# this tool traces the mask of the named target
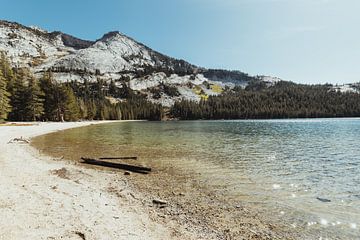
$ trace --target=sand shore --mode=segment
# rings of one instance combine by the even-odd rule
[[[51,158],[40,155],[38,151],[27,144],[15,143],[7,143],[12,139],[22,137],[26,139],[55,131],[101,123],[103,122],[77,122],[75,123],[35,123],[31,126],[0,126],[0,239],[128,239],[174,239],[170,230],[162,225],[153,221],[142,207],[139,201],[134,200],[134,193],[127,187],[127,179],[118,173],[107,172],[85,168],[63,161],[55,161]],[[115,193],[121,192],[121,196]]]
[[[126,177],[123,171],[86,167],[70,160],[47,156],[41,151],[48,152],[43,148],[35,149],[30,144],[18,142],[8,143],[15,138],[30,139],[37,136],[61,130],[109,122],[91,122],[61,123],[35,123],[25,126],[0,125],[0,240],[19,239],[118,239],[221,239],[303,239],[282,224],[273,224],[260,217],[265,213],[239,202],[225,202],[221,195],[217,195],[198,184],[196,179],[182,179],[166,171],[153,171],[150,175],[132,174]],[[165,200],[168,204],[163,208],[154,203],[155,198]]]

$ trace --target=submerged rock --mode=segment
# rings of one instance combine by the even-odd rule
[[[316,199],[322,202],[327,202],[325,203],[330,202],[331,202],[331,200],[323,198],[317,197]]]

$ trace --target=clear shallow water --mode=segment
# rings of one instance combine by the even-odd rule
[[[159,122],[134,122],[98,125],[64,131],[38,138],[34,144],[53,154],[63,155],[68,158],[78,159],[82,156],[127,155],[139,156],[139,163],[152,166],[158,171],[169,171],[175,168],[186,177],[198,177],[202,183],[217,194],[222,194],[233,201],[244,201],[250,204],[266,206],[270,208],[269,213],[274,220],[286,221],[291,226],[305,231],[316,232],[321,236],[323,232],[334,232],[346,238],[355,238],[360,235],[360,119],[321,119],[319,120],[285,120],[219,121]]]

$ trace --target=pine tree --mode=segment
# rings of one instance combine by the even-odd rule
[[[28,78],[29,76],[28,83],[28,87],[25,92],[25,119],[31,121],[35,121],[40,119],[44,113],[44,104],[43,106],[44,98],[44,94],[41,90],[37,80],[31,75],[29,73]]]
[[[88,119],[88,110],[87,105],[86,105],[84,100],[83,99],[79,99],[78,102],[79,102],[80,118],[83,119]]]
[[[14,78],[12,69],[10,63],[7,58],[4,52],[0,52],[0,120],[4,120],[8,118],[9,111],[10,113],[11,111],[10,98],[11,94],[10,91],[9,91],[13,83]]]
[[[9,111],[10,112],[11,112],[10,99],[10,94],[7,90],[7,82],[1,71],[0,72],[0,120],[4,120],[7,119]]]
[[[66,101],[65,99],[64,110],[64,119],[67,121],[75,121],[79,120],[80,116],[80,109],[78,101],[74,93],[73,89],[69,86],[65,86],[63,91]]]
[[[88,120],[92,120],[96,118],[97,110],[97,106],[94,100],[92,99],[86,102],[87,114],[87,118]]]
[[[25,87],[26,76],[25,72],[21,69],[18,69],[15,74],[15,78],[10,94],[11,94],[10,101],[12,108],[12,110],[9,115],[9,119],[15,121],[24,121],[25,119],[25,107],[26,98],[25,100],[26,92],[26,85]]]
[[[48,71],[44,73],[44,74],[40,79],[39,81],[40,87],[44,94],[44,103],[43,101],[44,109],[44,114],[43,118],[48,121],[48,120],[55,121],[59,120],[58,117],[58,111],[59,113],[58,106],[58,99],[60,94],[59,92],[59,88],[58,84],[54,81],[53,77],[52,72]]]
[[[14,72],[8,59],[4,52],[0,52],[0,70],[2,73],[7,82],[7,88],[8,92],[11,92],[14,84],[15,78]]]
[[[109,85],[109,94],[114,97],[117,97],[118,89],[116,86],[114,79],[113,81],[112,79]]]

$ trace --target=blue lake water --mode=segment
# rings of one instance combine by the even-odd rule
[[[197,176],[201,182],[217,194],[225,194],[230,199],[268,207],[271,218],[278,219],[286,222],[295,229],[301,226],[301,231],[315,232],[318,237],[324,232],[336,232],[345,238],[355,238],[360,235],[360,119],[329,119],[299,120],[255,120],[233,121],[190,121],[168,122],[132,122],[98,125],[51,134],[51,142],[47,136],[40,138],[53,155],[57,151],[66,157],[75,158],[86,155],[97,156],[105,151],[110,155],[138,155],[142,164],[155,166],[161,170],[175,167],[192,176]]]

